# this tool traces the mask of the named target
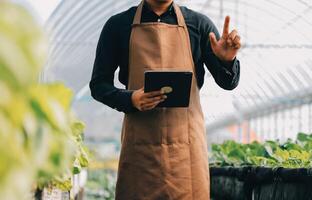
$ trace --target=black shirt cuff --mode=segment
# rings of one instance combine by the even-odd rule
[[[221,65],[225,67],[227,69],[231,71],[233,71],[233,67],[234,67],[237,61],[237,59],[235,56],[234,60],[230,61],[225,61],[218,59]]]
[[[127,114],[135,112],[138,112],[139,110],[133,106],[132,101],[132,95],[134,91],[132,90],[123,90],[122,93],[124,97],[125,98],[122,98],[123,103],[121,104],[126,106],[122,109],[123,112]]]

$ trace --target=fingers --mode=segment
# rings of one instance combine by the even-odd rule
[[[227,45],[231,47],[234,45],[234,40],[235,38],[238,34],[236,30],[233,30],[228,36],[226,39]]]
[[[236,49],[240,49],[241,48],[241,44],[238,44],[233,47]]]
[[[153,109],[160,103],[164,101],[166,101],[164,100],[168,97],[164,97],[160,96],[161,97],[157,97],[150,99],[149,99],[142,103],[141,107],[141,111],[145,111]]]
[[[229,31],[230,17],[228,16],[226,16],[224,24],[223,32],[222,36],[223,38],[227,38],[229,33]]]
[[[239,36],[237,31],[235,30],[233,30],[229,35],[226,40],[226,42],[228,46],[233,47],[237,49],[239,49],[241,46],[241,37]]]
[[[234,29],[228,36],[228,39],[231,39],[233,41],[234,40],[237,35],[238,37],[238,33],[237,30]]]
[[[138,90],[139,95],[138,99],[134,101],[136,106],[140,111],[145,111],[153,109],[160,103],[164,101],[167,97],[168,96],[164,95],[161,91],[156,91],[152,92],[144,93],[144,89],[139,89],[141,90]]]
[[[210,32],[209,37],[212,48],[213,47],[217,46],[217,42],[218,42],[216,38],[216,35],[212,32]]]
[[[234,48],[239,49],[241,48],[241,39],[239,35],[237,35],[233,41],[234,45]]]
[[[140,111],[145,111],[154,109],[158,104],[164,101],[165,100],[161,100],[154,102],[146,104],[144,104],[141,108],[143,109]]]
[[[160,95],[162,96],[151,97],[153,98],[148,98],[144,99],[144,103],[146,104],[155,102],[163,100],[164,100],[168,97],[165,95]]]
[[[144,96],[145,97],[149,98],[162,95],[163,93],[160,91],[152,91],[154,92],[145,93]]]
[[[238,35],[237,34],[233,41],[234,44],[239,44],[240,43],[241,37]]]

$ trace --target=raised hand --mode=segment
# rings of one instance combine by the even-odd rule
[[[227,61],[233,61],[236,56],[238,52],[241,47],[241,39],[238,33],[235,29],[229,33],[229,29],[230,17],[226,16],[224,24],[223,33],[219,41],[218,42],[215,35],[212,31],[209,35],[209,37],[211,45],[213,52],[220,60]]]

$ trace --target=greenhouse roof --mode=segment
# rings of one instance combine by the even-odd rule
[[[312,41],[311,37],[312,29],[312,3],[306,0],[278,0],[249,1],[245,0],[176,0],[177,4],[184,5],[206,15],[213,20],[221,32],[225,15],[230,15],[232,19],[231,25],[238,30],[243,40],[244,45],[238,57],[241,63],[241,79],[238,88],[233,91],[224,91],[215,84],[211,76],[207,72],[205,84],[201,91],[201,100],[205,115],[207,126],[219,123],[230,116],[235,119],[240,117],[239,114],[249,110],[256,113],[258,108],[264,109],[288,103],[291,95],[301,93],[305,94],[309,92],[312,85]],[[112,0],[62,0],[58,5],[46,23],[46,28],[50,35],[50,56],[43,77],[44,81],[52,81],[59,80],[63,81],[74,90],[76,95],[74,105],[76,112],[88,125],[87,134],[105,137],[120,137],[115,133],[120,131],[120,123],[122,115],[96,102],[91,98],[88,86],[91,76],[97,42],[103,26],[109,17],[139,3],[137,0],[120,1]],[[103,123],[114,124],[103,128]]]

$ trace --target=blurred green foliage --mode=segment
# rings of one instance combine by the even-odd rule
[[[81,168],[88,166],[88,153],[82,142],[82,136],[84,125],[76,119],[70,108],[73,96],[72,91],[60,83],[39,84],[38,79],[41,68],[44,64],[46,57],[46,44],[43,32],[24,8],[5,1],[0,1],[0,90],[1,94],[0,101],[0,199],[17,200],[31,198],[30,191],[36,187],[43,187],[49,185],[53,185],[66,190],[70,189],[72,172],[79,173]]]
[[[114,200],[115,198],[115,194],[116,176],[116,172],[109,170],[101,169],[97,169],[99,170],[89,170],[88,173],[88,181],[86,185],[86,199],[91,200]]]

